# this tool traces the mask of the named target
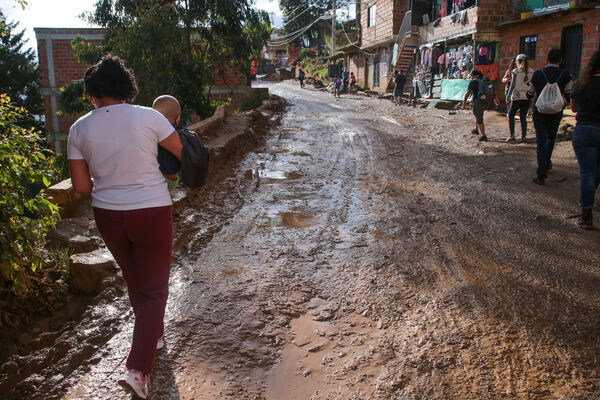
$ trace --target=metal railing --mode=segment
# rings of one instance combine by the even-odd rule
[[[408,10],[405,14],[403,21],[398,34],[393,48],[392,57],[390,65],[392,69],[395,67],[398,58],[402,49],[402,43],[407,34],[412,33],[412,10]]]

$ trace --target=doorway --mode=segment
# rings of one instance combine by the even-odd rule
[[[379,55],[374,57],[373,72],[373,88],[378,88],[380,85],[380,59]]]
[[[564,67],[571,75],[573,79],[579,78],[581,63],[582,49],[583,29],[583,25],[575,25],[563,29],[562,35],[561,48],[564,58],[563,63]]]

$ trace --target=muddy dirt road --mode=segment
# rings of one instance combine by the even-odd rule
[[[335,101],[329,94],[287,83],[262,84],[291,103],[281,123],[257,152],[249,154],[231,174],[208,192],[198,192],[177,215],[175,263],[166,320],[166,346],[157,356],[151,387],[151,399],[163,399],[596,399],[600,398],[600,232],[585,232],[575,227],[572,215],[577,212],[578,173],[570,142],[558,143],[547,187],[533,185],[535,144],[511,145],[498,141],[506,137],[506,119],[487,114],[489,136],[499,142],[479,143],[471,134],[471,113],[394,107],[390,102],[350,95]],[[51,366],[21,386],[14,398],[57,399],[127,399],[114,382],[122,367],[131,332],[131,315],[121,316],[128,305],[117,292],[114,299],[107,299],[85,314],[83,321],[64,332],[54,343],[84,343],[101,330],[82,366],[67,376],[53,375]],[[33,397],[17,397],[17,393],[28,393]]]

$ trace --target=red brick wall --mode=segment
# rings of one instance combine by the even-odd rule
[[[600,21],[600,9],[591,10],[563,15],[557,14],[534,20],[528,20],[501,28],[502,37],[501,56],[501,72],[506,69],[511,58],[519,54],[520,38],[524,36],[530,36],[537,35],[536,56],[535,60],[530,60],[529,65],[536,70],[547,64],[547,54],[551,47],[560,47],[563,28],[575,25],[583,25],[584,29],[582,48],[582,58],[581,71],[587,64],[592,54],[599,49],[600,35],[598,28]]]
[[[246,76],[238,70],[238,69],[231,65],[226,65],[215,68],[212,85],[215,86],[246,86]]]
[[[464,25],[458,22],[452,22],[452,16],[448,16],[441,18],[439,24],[436,28],[433,23],[419,27],[419,34],[421,42],[429,42],[443,39],[450,36],[457,36],[464,32],[472,31],[476,29],[479,16],[479,7],[472,7],[467,10],[467,23]]]
[[[83,64],[78,64],[71,47],[71,41],[78,35],[96,35],[103,34],[105,30],[92,28],[85,29],[65,29],[43,28],[35,28],[35,32],[37,37],[38,56],[42,88],[45,89],[59,89],[75,79],[82,79],[89,65]],[[58,117],[58,127],[53,126],[53,116],[50,95],[44,95],[45,109],[46,120],[49,132],[67,133],[70,127],[77,117],[72,115],[64,114]],[[62,36],[51,38],[53,65],[54,63],[54,76],[55,84],[51,87],[47,43],[45,35],[67,35],[68,39]],[[99,45],[101,40],[91,40],[92,44]],[[60,109],[59,97],[57,95],[57,107]]]
[[[361,3],[361,17],[362,47],[368,47],[377,43],[394,38],[398,33],[405,14],[410,8],[410,0],[368,0]],[[368,28],[368,8],[376,3],[376,22],[374,26]]]
[[[478,8],[478,13],[477,27],[478,31],[486,31],[491,32],[496,31],[498,25],[513,19],[513,8],[512,1],[502,0],[482,0]]]

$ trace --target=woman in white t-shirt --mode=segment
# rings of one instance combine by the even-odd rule
[[[77,120],[70,129],[68,151],[72,183],[76,191],[92,196],[92,203],[96,224],[106,244],[122,270],[135,316],[135,321],[132,344],[126,363],[127,372],[117,383],[141,398],[147,398],[149,377],[156,349],[162,347],[163,321],[167,298],[173,235],[172,204],[166,181],[160,172],[157,158],[158,144],[180,158],[182,145],[179,136],[165,117],[151,108],[131,105],[137,93],[135,78],[119,57],[104,56],[99,62],[88,69],[84,78],[85,87],[95,109]]]

